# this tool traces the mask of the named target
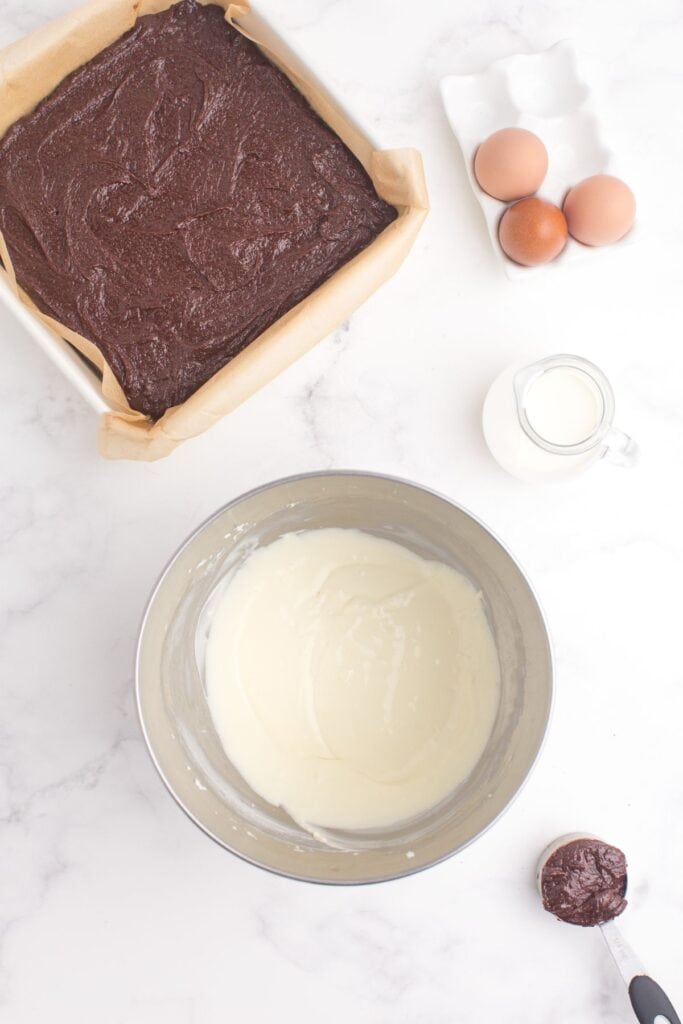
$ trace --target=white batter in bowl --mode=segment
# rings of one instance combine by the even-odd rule
[[[399,544],[355,529],[329,528],[287,534],[252,553],[208,604],[205,676],[210,713],[226,754],[254,791],[315,835],[321,827],[349,830],[384,828],[423,813],[444,799],[465,780],[482,755],[492,731],[499,700],[500,676],[496,646],[479,592],[464,574],[445,564],[423,558]]]

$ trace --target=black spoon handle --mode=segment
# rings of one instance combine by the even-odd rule
[[[681,1020],[666,994],[656,981],[646,975],[635,975],[629,985],[629,994],[634,1011],[640,1024],[660,1024],[660,1019],[662,1024],[681,1024]]]

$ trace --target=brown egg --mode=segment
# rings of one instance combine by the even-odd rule
[[[514,261],[525,266],[536,266],[550,261],[557,257],[566,244],[568,232],[565,217],[558,207],[546,201],[534,197],[524,199],[510,206],[502,216],[499,226],[499,241],[506,255]]]
[[[564,200],[563,208],[570,234],[577,240],[587,245],[596,246],[611,244],[622,238],[630,229],[634,223],[636,207],[634,195],[629,187],[618,178],[608,175],[595,175],[582,181],[571,189]]]
[[[525,129],[511,127],[497,131],[480,144],[476,152],[474,162],[474,174],[481,188],[492,197],[505,201],[519,199],[532,194],[539,188],[545,177],[548,165],[548,157],[544,144],[536,135]]]

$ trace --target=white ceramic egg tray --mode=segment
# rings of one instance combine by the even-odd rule
[[[564,250],[556,260],[539,267],[522,267],[506,257],[498,241],[498,224],[507,204],[488,196],[478,185],[473,172],[474,158],[478,145],[492,133],[504,127],[521,127],[536,133],[545,144],[549,158],[548,173],[537,195],[560,206],[569,188],[588,176],[604,173],[620,176],[613,153],[605,142],[589,88],[580,75],[577,56],[571,45],[563,41],[542,52],[515,55],[498,60],[477,74],[445,76],[440,82],[441,94],[448,119],[462,149],[471,186],[483,210],[492,244],[509,279],[524,279],[542,270],[557,268],[579,258],[594,258],[636,240],[637,225],[616,245],[595,248],[582,245],[570,237]]]

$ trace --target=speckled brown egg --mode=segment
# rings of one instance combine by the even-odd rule
[[[499,226],[499,240],[505,254],[516,263],[531,267],[546,263],[557,257],[565,246],[568,234],[567,223],[561,210],[553,204],[535,197],[523,199],[509,207],[502,216]]]
[[[541,185],[547,172],[548,156],[543,142],[533,133],[525,129],[510,127],[495,132],[479,145],[474,160],[474,174],[479,185],[490,196],[503,201],[515,200],[533,194]]]
[[[563,209],[567,221],[569,233],[577,240],[587,245],[596,246],[611,244],[621,239],[631,228],[635,219],[636,206],[633,192],[624,182],[613,176],[601,174],[585,179],[571,189],[565,198]]]

